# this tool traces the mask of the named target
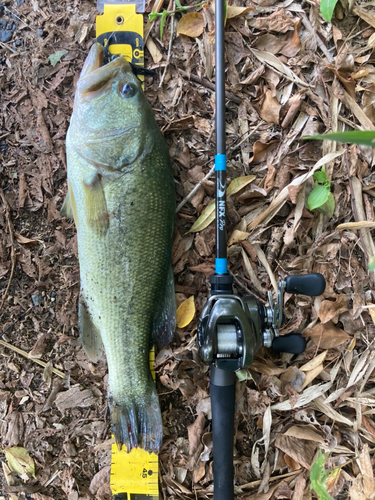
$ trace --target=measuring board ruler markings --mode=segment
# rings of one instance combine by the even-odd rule
[[[143,37],[143,14],[145,7],[144,0],[134,0],[130,2],[126,0],[97,0],[98,9],[102,14],[96,17],[96,32],[97,40],[110,54],[123,56],[135,66],[143,68],[144,64]],[[158,471],[158,456],[135,447],[128,454],[124,446],[120,452],[114,442],[112,449],[110,484],[114,500],[159,500]],[[150,353],[150,369],[155,382],[155,375],[153,368],[155,357],[154,348]]]

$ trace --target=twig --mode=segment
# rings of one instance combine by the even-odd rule
[[[27,352],[21,349],[16,347],[9,343],[2,340],[0,340],[0,345],[14,351],[15,352],[36,363],[45,368],[47,367],[47,363],[36,358],[31,358]],[[52,372],[60,377],[64,379],[67,377],[63,372],[55,368],[52,368]]]
[[[298,471],[293,471],[288,473],[272,477],[272,475],[269,479],[269,481],[274,481],[293,476],[298,474],[302,471],[300,470],[296,470]],[[261,484],[261,480],[257,480],[250,483],[247,483],[243,485],[241,485],[241,489],[249,489],[253,487],[257,486]]]
[[[311,24],[307,17],[303,12],[301,16],[302,17],[302,21],[306,28],[312,33],[316,40],[319,47],[330,63],[333,61],[333,58],[326,47],[323,42],[320,38],[316,33],[316,31]]]
[[[163,84],[169,64],[170,63],[172,47],[174,35],[174,23],[175,17],[173,12],[171,13],[170,30],[170,39],[168,48],[168,52],[166,64],[164,68],[163,74],[159,85],[159,88],[161,88]]]
[[[195,194],[197,192],[203,181],[207,180],[214,172],[215,170],[215,165],[213,165],[213,166],[205,177],[200,181],[198,183],[193,189],[180,203],[176,208],[176,212],[177,214],[180,210]]]
[[[11,272],[7,287],[3,295],[0,305],[0,312],[3,307],[5,301],[11,285],[12,280],[14,275],[16,263],[16,256],[15,249],[14,232],[13,227],[10,216],[10,211],[9,206],[5,198],[5,196],[2,190],[0,190],[0,196],[4,207],[10,236],[11,244]]]
[[[238,148],[255,133],[259,128],[259,127],[265,123],[264,121],[260,120],[258,124],[255,127],[255,128],[245,135],[245,137],[238,143],[228,148],[228,152],[231,152],[237,149]]]
[[[327,102],[328,112],[327,110],[328,115],[329,125],[328,131],[332,129],[332,117],[330,103],[330,99],[326,84],[322,74],[319,67],[319,62],[316,56],[316,54],[314,54],[314,56],[316,64],[316,69],[321,80],[323,84],[324,89]]]
[[[350,174],[349,164],[348,157],[348,147],[345,143],[345,151],[344,155],[348,178],[351,197],[351,201],[354,217],[356,222],[362,221],[358,213],[357,206],[353,187],[352,178]],[[364,240],[362,231],[360,229],[359,235],[362,245],[362,250],[368,263],[371,256],[370,256],[366,245]]]
[[[185,77],[194,82],[202,85],[214,91],[215,91],[215,84],[205,79],[202,79],[197,76],[193,74],[187,75],[189,74],[179,68],[177,68],[177,69],[182,76]],[[242,101],[243,100],[236,96],[231,92],[227,91],[225,91],[225,96],[227,99],[232,101],[239,105]]]
[[[244,285],[234,274],[233,272],[228,269],[228,273],[233,276],[233,279],[236,284],[244,291],[249,294],[255,296],[255,298],[263,304],[267,303],[266,302],[265,300],[260,297],[257,293],[252,290],[251,290]]]

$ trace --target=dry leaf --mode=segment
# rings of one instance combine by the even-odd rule
[[[279,117],[281,106],[278,102],[276,98],[272,96],[272,92],[270,90],[266,90],[265,97],[261,107],[260,114],[262,119],[269,123],[273,123],[278,124],[279,122]]]
[[[253,150],[253,157],[249,159],[249,163],[257,163],[265,161],[267,159],[267,155],[278,145],[280,141],[276,140],[271,140],[270,142],[266,143],[265,143],[261,141],[257,141],[254,143]]]
[[[335,302],[330,301],[325,299],[321,304],[319,311],[319,318],[323,324],[327,323],[329,321],[340,314],[344,312],[348,311],[347,304],[348,300],[346,295],[343,294],[338,296]]]
[[[234,230],[230,236],[227,244],[229,246],[233,245],[248,238],[249,237],[249,233],[245,232],[244,231]]]
[[[293,437],[309,441],[314,441],[323,444],[325,441],[324,437],[319,433],[313,425],[309,424],[307,425],[295,425],[289,428],[284,434],[284,435]]]
[[[339,328],[334,325],[329,321],[328,323],[316,325],[312,328],[305,329],[304,336],[310,336],[311,340],[318,346],[322,349],[328,349],[337,347],[347,341],[351,337],[345,332]]]
[[[248,12],[254,10],[254,8],[252,7],[244,7],[228,6],[227,9],[226,18],[229,19],[239,16],[243,15]]]
[[[9,468],[19,476],[26,480],[30,477],[36,478],[35,471],[35,466],[34,461],[31,457],[26,449],[21,447],[14,447],[2,450],[4,451]]]
[[[283,434],[278,434],[275,442],[275,446],[287,454],[297,462],[307,469],[310,469],[315,453],[317,446],[314,442],[300,439],[290,436]]]
[[[195,315],[195,309],[194,296],[192,296],[186,300],[178,307],[177,312],[177,327],[182,328],[188,326],[193,319]]]
[[[326,350],[299,368],[302,371],[309,371],[314,369],[318,366],[322,364],[325,359],[328,352],[327,350]]]
[[[362,475],[363,481],[363,491],[366,497],[367,498],[371,498],[375,492],[374,473],[368,448],[368,444],[365,444],[360,454],[359,459],[359,464]]]
[[[189,425],[187,428],[188,432],[189,444],[189,456],[193,456],[199,448],[201,443],[201,440],[206,420],[203,412],[200,412],[193,424]]]
[[[303,389],[309,385],[323,370],[324,368],[322,363],[311,370],[305,372],[306,376],[306,377],[303,383],[302,388]]]
[[[101,486],[102,486],[110,480],[110,476],[111,466],[109,465],[104,467],[101,470],[95,474],[90,483],[89,489],[92,494],[95,495]]]
[[[182,17],[178,24],[177,30],[177,34],[182,34],[188,36],[192,38],[196,38],[200,36],[204,30],[204,22],[203,15],[198,12],[192,12],[187,14]]]

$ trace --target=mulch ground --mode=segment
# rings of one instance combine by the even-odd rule
[[[310,470],[320,450],[326,454],[327,486],[331,498],[371,499],[374,493],[375,397],[375,305],[374,274],[367,271],[375,250],[370,228],[359,224],[364,221],[374,222],[374,152],[369,148],[335,143],[303,140],[304,136],[332,131],[375,129],[375,18],[373,3],[339,0],[331,25],[319,15],[319,1],[233,0],[226,26],[228,186],[234,180],[232,195],[228,199],[228,257],[236,293],[254,293],[265,305],[268,289],[274,292],[277,282],[289,274],[321,272],[328,283],[325,293],[317,298],[286,294],[284,333],[303,332],[308,346],[302,355],[276,355],[264,348],[237,385],[235,431],[235,498],[305,500],[317,497],[310,490]],[[0,135],[0,416],[3,473],[1,498],[45,500],[111,499],[109,484],[111,434],[106,395],[106,362],[90,363],[82,350],[77,329],[77,298],[80,286],[75,225],[58,214],[66,192],[65,139],[73,102],[75,84],[95,34],[95,1],[7,0],[0,4],[0,76],[1,96]],[[212,498],[212,447],[208,368],[200,363],[196,341],[197,320],[210,292],[209,277],[214,271],[214,228],[207,208],[215,195],[212,171],[214,156],[214,4],[210,2],[192,11],[201,14],[183,27],[180,13],[168,16],[160,40],[160,18],[151,25],[144,63],[157,74],[145,78],[145,91],[167,143],[174,166],[177,207],[173,261],[178,304],[194,295],[196,314],[189,326],[177,329],[174,342],[157,353],[157,383],[166,435],[160,458],[160,490],[162,499]],[[307,200],[314,187],[313,173],[324,166],[334,204],[310,212]],[[20,447],[35,466],[35,476],[12,472],[8,454]],[[174,1],[159,7],[174,11]],[[157,9],[149,1],[146,12]]]

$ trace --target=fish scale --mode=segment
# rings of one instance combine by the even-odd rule
[[[94,43],[78,82],[73,115],[67,136],[68,190],[65,212],[72,214],[76,223],[81,282],[79,309],[79,327],[83,345],[88,356],[94,361],[99,358],[103,344],[107,358],[109,377],[109,399],[114,435],[119,448],[123,443],[129,452],[135,445],[153,452],[159,452],[162,439],[162,424],[158,399],[149,368],[149,349],[153,340],[169,341],[173,332],[175,312],[173,281],[170,258],[173,232],[174,210],[174,185],[168,151],[137,78],[132,73],[129,65],[122,57],[101,67],[102,47]],[[120,92],[125,84],[131,85],[133,95],[124,97]]]

